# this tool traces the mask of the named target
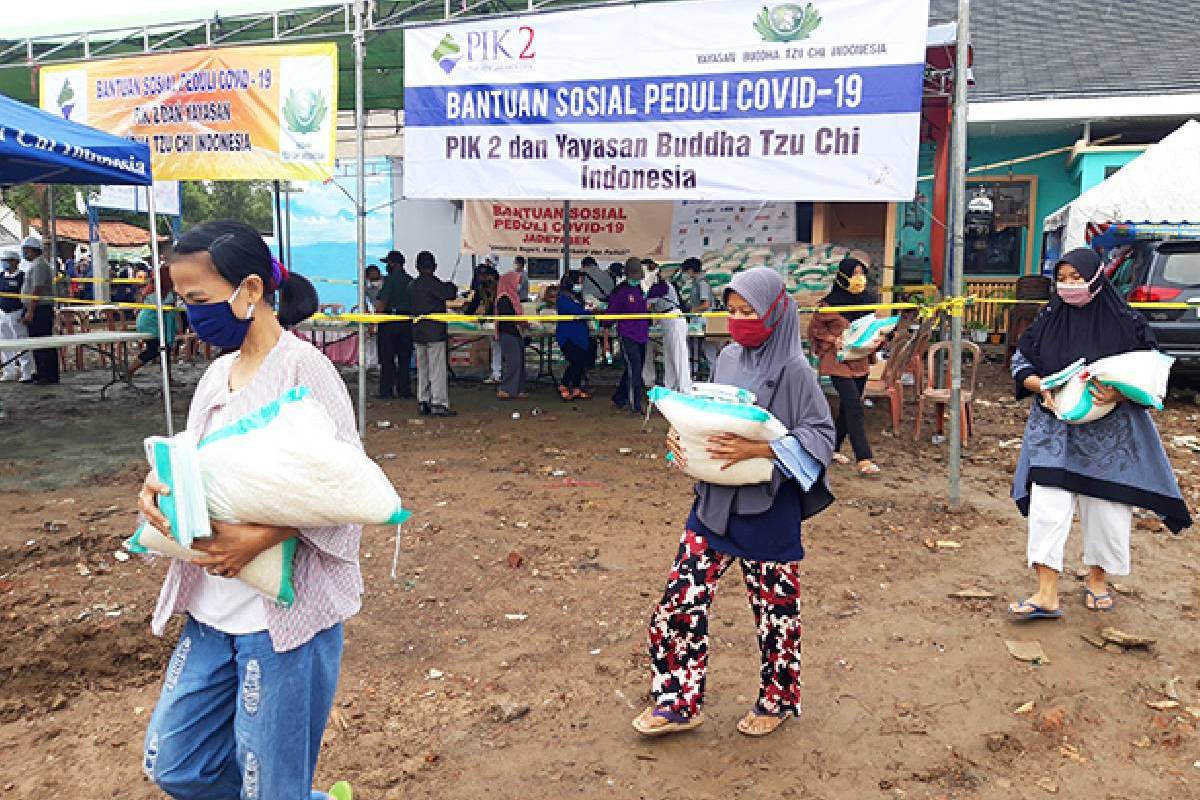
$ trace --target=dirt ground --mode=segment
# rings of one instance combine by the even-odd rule
[[[804,715],[770,738],[748,741],[733,727],[756,693],[757,657],[750,615],[738,581],[728,577],[715,607],[707,724],[693,733],[665,740],[642,741],[630,727],[648,689],[645,623],[665,579],[689,504],[689,482],[662,463],[664,423],[616,415],[604,399],[566,406],[544,386],[528,401],[502,406],[480,385],[452,385],[459,418],[419,421],[408,404],[371,402],[367,448],[393,479],[415,516],[404,528],[399,575],[390,580],[393,530],[366,529],[361,558],[367,589],[362,613],[349,622],[339,693],[318,768],[318,785],[350,778],[360,798],[769,798],[1086,798],[1093,800],[1200,797],[1200,546],[1194,532],[1176,538],[1143,518],[1134,534],[1134,575],[1119,581],[1118,607],[1107,615],[1085,612],[1080,597],[1078,535],[1071,539],[1062,621],[1018,626],[1003,619],[1004,605],[1033,589],[1024,561],[1025,527],[1007,496],[1026,410],[1005,396],[1009,385],[995,365],[987,370],[976,435],[965,453],[964,511],[945,511],[946,447],[912,440],[912,406],[901,437],[886,435],[883,408],[870,410],[868,423],[885,476],[872,482],[836,467],[831,477],[838,504],[805,527]],[[161,430],[161,400],[152,392],[97,401],[94,374],[76,375],[54,392],[4,383],[0,501],[0,790],[14,798],[160,798],[140,772],[141,739],[178,626],[158,641],[147,626],[166,564],[115,558],[134,521],[134,497],[143,472],[140,437]],[[1157,419],[1194,514],[1200,504],[1200,453],[1170,443],[1200,429],[1200,409],[1191,393],[1177,396]],[[1158,640],[1150,649],[1099,649],[1083,639],[1109,625]],[[1005,640],[1041,642],[1048,659],[1028,664],[1009,656]],[[983,590],[980,598],[951,597],[964,588]]]

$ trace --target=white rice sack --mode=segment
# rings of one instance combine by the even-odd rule
[[[398,495],[385,474],[358,446],[337,440],[334,421],[306,387],[296,387],[277,400],[204,438],[197,447],[210,518],[223,521],[241,521],[293,527],[318,527],[348,524],[399,524],[404,515]]]
[[[842,342],[838,354],[838,361],[845,361],[865,358],[877,350],[883,344],[883,339],[895,329],[900,319],[899,315],[883,318],[873,315],[862,316],[851,322],[842,335]]]
[[[754,394],[737,387],[714,384],[696,384],[694,394],[683,394],[658,386],[650,390],[649,398],[678,433],[686,462],[685,473],[700,481],[723,485],[746,485],[770,482],[775,467],[771,459],[758,458],[740,462],[725,470],[721,470],[722,462],[711,457],[707,451],[708,439],[714,435],[732,433],[755,441],[772,441],[787,434],[787,428],[768,411],[753,404]]]
[[[1141,405],[1159,410],[1163,410],[1163,401],[1167,394],[1170,372],[1175,359],[1171,356],[1156,350],[1143,350],[1125,353],[1100,359],[1090,365],[1087,370],[1091,377],[1103,384],[1115,388],[1127,398]]]
[[[291,606],[295,597],[292,573],[296,540],[292,538],[265,550],[249,562],[236,577],[269,599],[285,607]],[[154,553],[188,561],[203,557],[203,552],[182,545],[173,538],[162,533],[148,524],[143,524],[125,544],[127,550],[134,553]]]
[[[170,496],[195,497],[198,474],[210,520],[304,528],[355,524],[400,525],[409,515],[386,475],[358,446],[337,440],[335,423],[307,387],[296,387],[273,402],[210,434],[189,450],[187,431],[172,439],[172,473],[164,476],[153,460],[158,478],[172,490]],[[295,541],[290,540],[261,553],[238,577],[265,595],[284,605],[291,603],[291,572]],[[200,531],[193,527],[186,542],[173,527],[171,538],[145,525],[126,544],[134,552],[150,551],[190,561],[200,554],[189,546]],[[157,441],[153,452],[163,449]]]

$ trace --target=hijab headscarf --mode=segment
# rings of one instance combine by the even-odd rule
[[[499,279],[493,311],[497,316],[501,314],[499,303],[502,298],[508,298],[513,305],[513,315],[524,315],[521,299],[520,289],[522,273],[514,270],[504,273]],[[496,324],[496,335],[499,336],[499,324]],[[525,323],[514,323],[520,325]]]
[[[831,290],[823,299],[824,305],[835,306],[871,305],[879,302],[879,297],[868,289],[858,294],[851,293],[848,288],[850,279],[858,268],[862,267],[866,272],[866,264],[858,258],[852,255],[847,255],[839,264]],[[839,314],[850,322],[873,313],[872,311],[844,311]]]
[[[1100,289],[1093,299],[1083,307],[1074,307],[1064,302],[1055,291],[1047,305],[1037,316],[1018,342],[1019,349],[1039,376],[1049,376],[1083,357],[1089,363],[1101,358],[1136,350],[1154,349],[1156,343],[1144,317],[1128,304],[1100,271],[1101,259],[1095,252],[1085,247],[1067,252],[1057,263],[1055,268],[1064,263],[1072,265],[1086,281],[1099,280]]]
[[[718,358],[714,380],[719,383],[735,385],[755,393],[757,405],[770,411],[788,430],[809,455],[824,467],[828,466],[833,453],[834,428],[829,409],[818,379],[803,350],[798,312],[781,276],[772,268],[760,267],[744,271],[734,276],[725,293],[734,292],[746,300],[772,332],[764,345],[750,349],[734,343],[726,346]],[[727,530],[730,513],[757,514],[769,510],[785,480],[777,469],[770,483],[736,487],[701,483],[696,484],[698,500],[696,512],[702,523],[715,533],[722,534]],[[808,518],[826,508],[833,500],[823,474],[802,497],[803,518]]]

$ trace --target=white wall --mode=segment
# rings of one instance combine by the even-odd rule
[[[438,276],[445,280],[453,280],[461,287],[469,286],[472,274],[471,255],[460,253],[462,214],[461,207],[448,200],[421,200],[401,199],[394,204],[394,247],[405,255],[407,271],[415,274],[415,262],[418,251],[427,250],[433,253],[438,265]],[[404,165],[402,160],[396,158],[393,162],[394,198],[403,197],[403,181]]]

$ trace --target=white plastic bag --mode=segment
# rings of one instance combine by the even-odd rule
[[[725,433],[732,433],[755,441],[772,441],[787,434],[787,428],[768,411],[753,404],[755,395],[738,387],[715,384],[696,384],[693,394],[681,394],[657,385],[649,392],[650,399],[678,433],[686,462],[685,473],[698,480],[719,485],[746,485],[770,482],[775,466],[771,459],[759,458],[742,461],[722,471],[722,462],[709,456],[707,449],[709,437]]]
[[[873,315],[867,315],[852,321],[843,333],[838,355],[839,362],[868,357],[882,345],[883,339],[895,329],[900,319],[899,315],[883,318]]]

